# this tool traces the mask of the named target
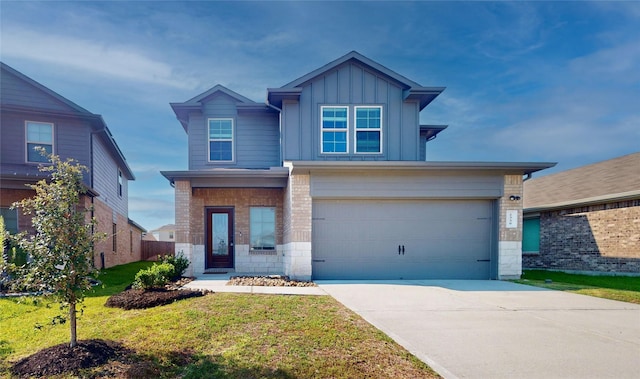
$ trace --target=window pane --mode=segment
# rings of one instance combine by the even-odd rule
[[[250,243],[252,249],[263,250],[275,250],[275,229],[276,225],[275,218],[275,208],[261,207],[252,207],[250,210]]]
[[[356,128],[380,128],[381,123],[380,120],[380,108],[356,108]]]
[[[346,136],[346,132],[323,132],[323,152],[333,152],[346,153],[347,149]]]
[[[322,109],[322,127],[326,129],[347,129],[347,107],[326,107]]]
[[[209,139],[232,139],[233,132],[232,131],[232,120],[209,120]]]
[[[376,131],[370,131],[364,132],[360,131],[356,133],[356,152],[371,152],[376,153],[380,152],[380,132]]]
[[[27,146],[28,151],[27,154],[27,158],[29,162],[48,162],[48,158],[40,154],[41,153],[34,148],[39,147],[43,147],[48,155],[52,154],[52,145],[44,145],[40,144],[28,143]]]
[[[232,141],[210,141],[210,161],[230,161],[233,159],[232,154]]]
[[[52,144],[52,125],[43,123],[36,123],[28,122],[27,125],[27,138],[29,142],[39,142],[47,144]]]
[[[0,208],[0,215],[4,218],[5,230],[12,234],[18,234],[18,227],[17,210],[8,208]]]

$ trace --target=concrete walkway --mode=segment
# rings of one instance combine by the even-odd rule
[[[407,281],[358,282],[318,281],[320,287],[343,304],[354,311],[395,340],[446,378],[640,378],[640,306],[631,304],[498,281]]]

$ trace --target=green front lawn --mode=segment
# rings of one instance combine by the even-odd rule
[[[79,340],[96,338],[117,341],[135,351],[138,367],[145,367],[147,375],[163,377],[208,378],[306,378],[321,377],[352,378],[369,377],[408,378],[437,378],[437,374],[395,342],[329,296],[290,296],[220,293],[179,301],[170,305],[141,310],[125,310],[104,307],[107,297],[124,289],[131,281],[137,271],[149,264],[142,262],[107,269],[99,278],[104,284],[86,299],[84,313],[80,316],[78,326]],[[0,299],[0,376],[7,376],[10,363],[44,348],[68,341],[69,335],[68,325],[52,325],[51,320],[59,313],[57,304],[50,303],[45,299],[29,300]]]
[[[524,270],[522,278],[516,282],[524,284],[587,295],[640,304],[640,277],[616,276],[597,276],[573,274],[561,272],[541,270]]]

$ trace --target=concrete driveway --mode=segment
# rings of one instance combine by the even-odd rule
[[[395,340],[446,378],[640,378],[640,306],[631,304],[498,281],[454,281],[434,280],[408,281],[317,281],[322,289]]]

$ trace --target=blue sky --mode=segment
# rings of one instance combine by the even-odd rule
[[[450,125],[428,147],[428,159],[442,161],[559,161],[557,167],[540,174],[550,173],[640,151],[640,2],[312,2],[116,1],[34,2],[0,1],[0,60],[81,106],[103,116],[137,178],[129,187],[129,217],[150,230],[174,221],[173,190],[159,170],[187,170],[186,136],[168,103],[186,101],[219,83],[255,101],[264,102],[267,88],[285,84],[353,50],[425,86],[443,86],[448,88],[421,113],[421,123]]]

